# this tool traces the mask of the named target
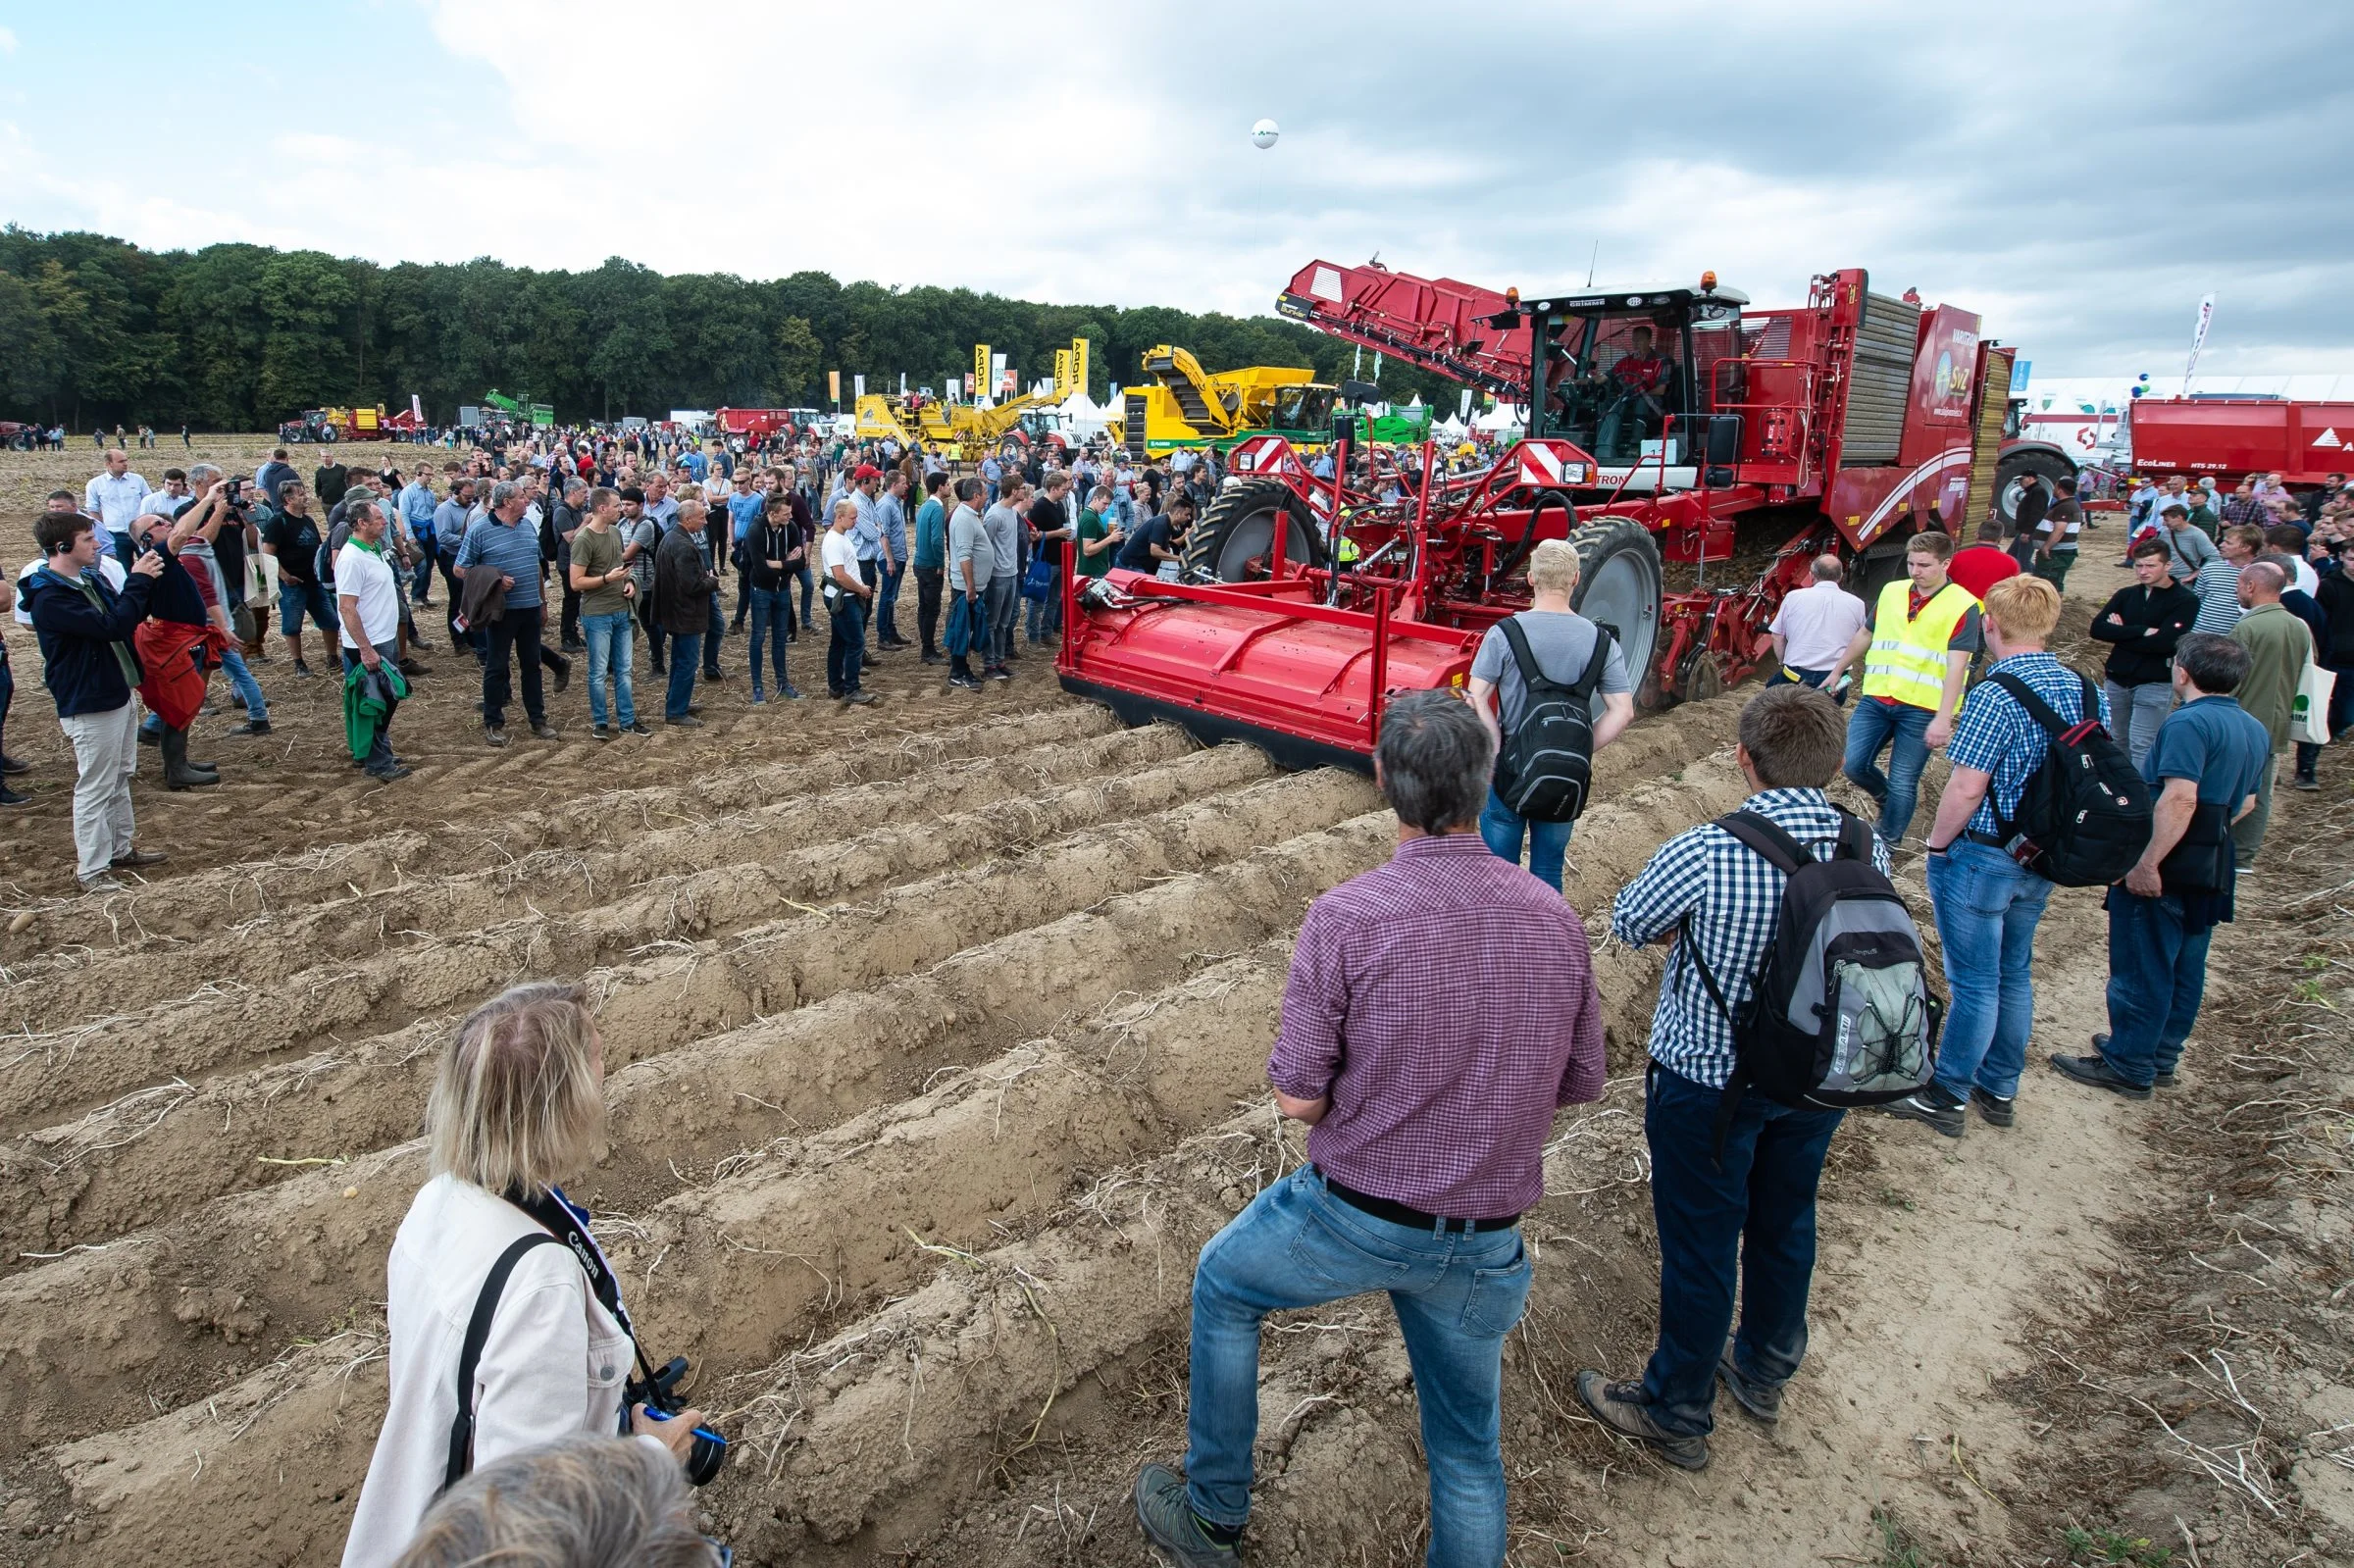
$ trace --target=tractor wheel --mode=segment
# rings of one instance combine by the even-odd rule
[[[2076,468],[2063,456],[2049,451],[2026,449],[2013,452],[1999,461],[1994,483],[1994,503],[2007,539],[2015,531],[2023,479],[2030,472],[2042,478],[2048,499],[2056,499],[2055,481],[2061,478],[2075,478]]]
[[[1630,681],[1641,690],[1645,686],[1657,644],[1662,610],[1663,573],[1656,540],[1648,529],[1632,519],[1613,518],[1582,526],[1570,533],[1569,542],[1579,555],[1580,572],[1571,607],[1591,621],[1610,629],[1619,643]]]
[[[1277,517],[1286,519],[1285,558],[1288,564],[1324,565],[1324,552],[1305,504],[1280,481],[1236,481],[1231,478],[1190,531],[1182,557],[1183,581],[1237,582],[1266,579]]]

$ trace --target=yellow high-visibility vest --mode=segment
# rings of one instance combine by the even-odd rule
[[[1882,589],[1874,617],[1873,637],[1867,658],[1863,694],[1866,698],[1882,697],[1935,712],[1941,703],[1951,638],[1970,610],[1979,601],[1960,584],[1949,582],[1915,618],[1909,613],[1912,585],[1908,578],[1890,583]]]

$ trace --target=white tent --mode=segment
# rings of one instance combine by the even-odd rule
[[[1459,442],[1469,434],[1469,427],[1455,416],[1451,415],[1437,421],[1432,428],[1434,437],[1451,442]]]
[[[1500,403],[1495,407],[1477,416],[1471,423],[1471,428],[1480,431],[1499,434],[1517,431],[1526,428],[1524,411],[1515,404]]]

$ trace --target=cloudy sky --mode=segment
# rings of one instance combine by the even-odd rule
[[[0,0],[0,218],[34,229],[90,228],[168,248],[237,239],[374,257],[582,268],[617,253],[664,271],[714,270],[764,278],[806,268],[893,284],[952,283],[1046,299],[1264,311],[1295,269],[1318,256],[1539,291],[1568,285],[1681,281],[1710,267],[1762,304],[1796,302],[1811,272],[1861,264],[1879,287],[1967,305],[2048,375],[2179,374],[2201,294],[2219,298],[2203,374],[2354,371],[2354,3],[2268,0],[2244,8],[2173,0],[2045,0],[2037,5],[1651,0],[1639,7],[1489,0],[1482,4],[1089,3],[811,5],[793,0],[227,0],[72,8]],[[1262,115],[1284,126],[1270,153],[1247,139]]]

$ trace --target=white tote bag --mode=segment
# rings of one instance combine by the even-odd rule
[[[2330,738],[2328,716],[2336,673],[2309,660],[2302,670],[2291,712],[2290,736],[2293,741],[2316,744],[2327,744]]]

